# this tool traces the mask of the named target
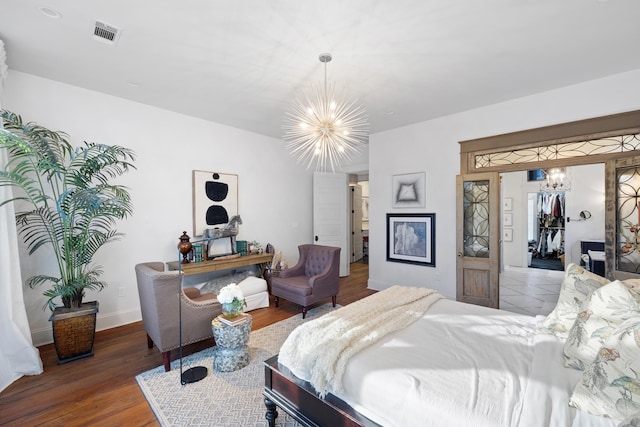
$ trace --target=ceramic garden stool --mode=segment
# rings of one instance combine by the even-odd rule
[[[242,323],[234,326],[223,323],[217,317],[212,320],[212,326],[213,334],[216,344],[216,349],[214,357],[213,369],[220,372],[231,372],[243,368],[249,364],[249,351],[247,345],[252,324],[252,317],[247,314],[248,320]]]

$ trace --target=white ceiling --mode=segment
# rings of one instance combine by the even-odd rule
[[[9,68],[274,137],[280,138],[282,119],[293,98],[323,78],[323,67],[317,55],[329,51],[334,57],[327,69],[328,78],[368,110],[371,134],[385,130],[589,80],[640,68],[640,0],[367,0],[106,0],[0,0],[0,37],[5,43]],[[96,19],[122,29],[117,45],[111,46],[94,39],[93,30]],[[60,12],[60,19],[46,17],[39,9],[44,6]]]

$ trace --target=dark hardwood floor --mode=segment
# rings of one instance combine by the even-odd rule
[[[17,426],[159,426],[156,418],[135,381],[135,376],[162,364],[162,358],[157,348],[147,349],[146,336],[141,321],[120,327],[98,332],[95,340],[93,357],[58,365],[53,344],[38,347],[44,366],[44,374],[22,377],[0,393],[0,425]],[[367,289],[368,265],[354,262],[351,266],[351,275],[341,279],[340,290],[337,300],[338,304],[346,305],[375,292]],[[300,313],[300,307],[282,299],[277,310],[272,300],[270,307],[252,311],[253,331]],[[188,355],[213,345],[212,339],[184,347],[183,355]],[[178,350],[171,352],[174,360],[177,356]]]

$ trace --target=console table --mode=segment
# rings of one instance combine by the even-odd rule
[[[195,263],[193,262],[181,264],[181,269],[185,275],[191,275],[212,272],[222,270],[232,269],[245,266],[254,265],[259,265],[261,276],[269,261],[270,263],[274,254],[268,253],[263,254],[259,254],[242,256],[236,258],[216,259]],[[166,263],[169,270],[178,270],[178,261],[172,261]]]

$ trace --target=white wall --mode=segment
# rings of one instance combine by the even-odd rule
[[[640,109],[640,69],[614,76],[510,101],[385,132],[371,135],[369,147],[370,216],[370,273],[369,286],[374,289],[383,289],[395,284],[433,287],[449,298],[455,298],[455,177],[459,172],[459,141],[483,137]],[[408,212],[436,212],[436,268],[386,262],[385,239],[385,213],[408,211],[391,209],[391,175],[427,171],[426,209]]]
[[[99,300],[98,330],[140,320],[140,315],[134,267],[139,262],[176,260],[178,238],[185,229],[193,238],[191,170],[217,171],[236,174],[239,178],[239,211],[243,220],[238,238],[273,244],[291,264],[298,260],[297,245],[312,242],[312,176],[287,153],[281,140],[260,135],[117,98],[10,70],[7,81],[4,107],[46,127],[67,132],[74,146],[86,141],[121,145],[132,149],[137,153],[136,170],[126,175],[120,182],[130,187],[134,206],[134,216],[119,225],[118,230],[127,234],[124,239],[106,246],[97,256],[96,263],[104,267],[103,279],[109,286],[99,294],[88,293],[86,300]],[[31,331],[36,345],[51,341],[50,312],[41,310],[45,301],[40,289],[24,290]],[[30,257],[22,249],[21,266],[23,278],[56,270],[46,250],[42,250]],[[354,160],[360,169],[366,163],[368,155],[367,149]],[[117,296],[121,287],[125,296]]]
[[[580,245],[580,240],[605,240],[605,203],[604,164],[595,164],[569,168],[571,183],[571,191],[566,192],[566,215],[571,220],[565,223],[565,240],[566,263],[572,262],[579,265],[581,252]],[[592,217],[584,221],[579,221],[579,213],[583,210],[591,211]]]

